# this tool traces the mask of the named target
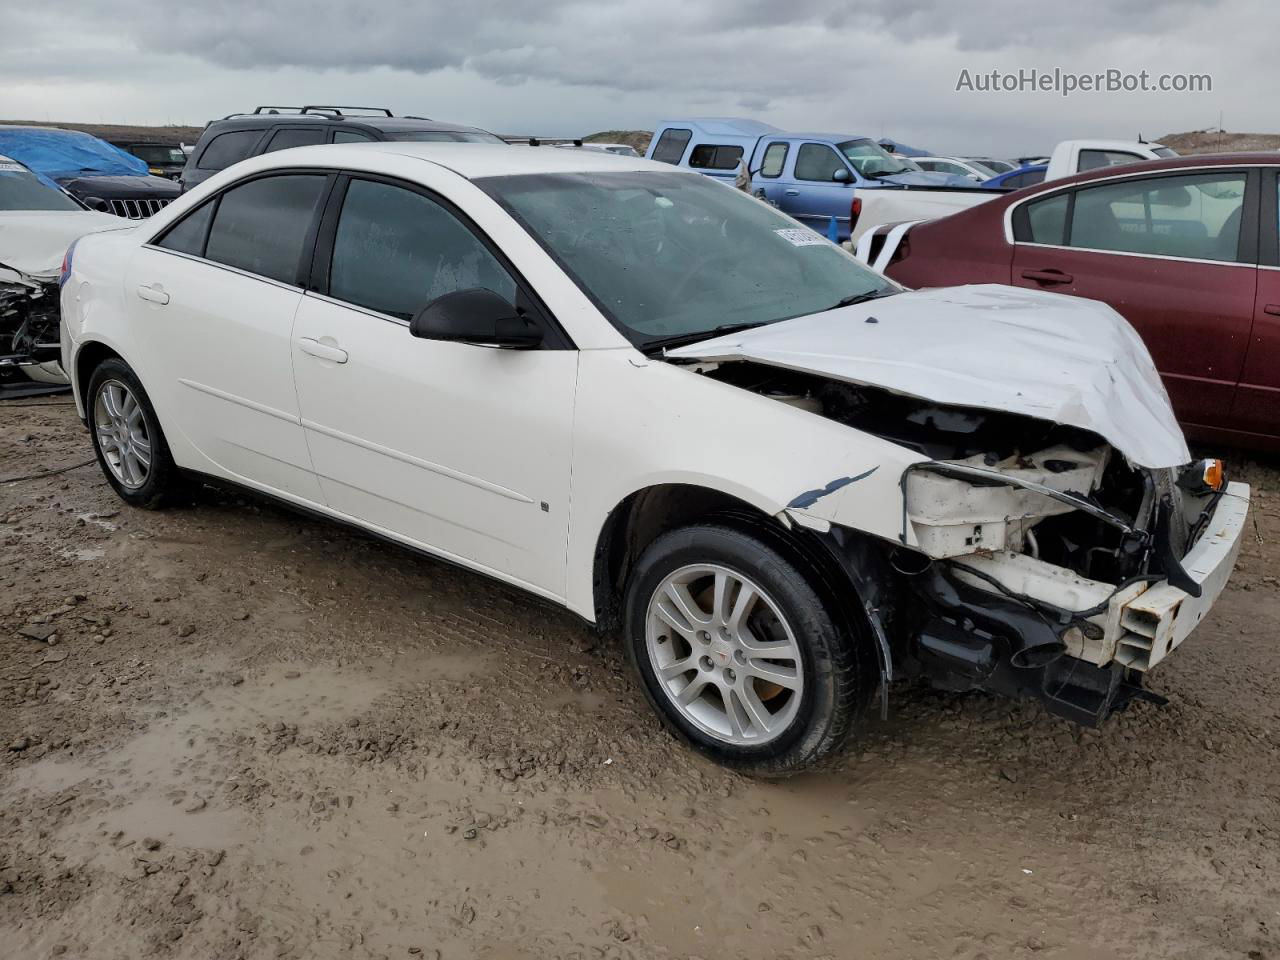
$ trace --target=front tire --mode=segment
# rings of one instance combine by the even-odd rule
[[[787,776],[818,764],[845,744],[868,700],[855,649],[856,638],[843,632],[797,563],[763,541],[731,527],[707,524],[679,529],[660,536],[642,553],[629,580],[625,602],[626,645],[647,697],[673,734],[716,761],[752,775]]]
[[[147,509],[159,509],[173,496],[180,484],[180,472],[173,460],[153,407],[140,381],[130,367],[120,358],[110,358],[101,362],[91,375],[85,401],[88,423],[96,456],[106,478],[119,496],[130,505]]]

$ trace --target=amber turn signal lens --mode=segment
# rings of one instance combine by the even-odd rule
[[[1209,459],[1204,462],[1203,480],[1205,484],[1214,491],[1220,491],[1223,487],[1225,479],[1225,471],[1222,459]]]

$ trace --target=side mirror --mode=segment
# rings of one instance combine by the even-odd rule
[[[845,168],[839,168],[833,173],[832,178],[833,181],[843,183],[847,183],[851,181],[851,173]]]
[[[410,335],[421,339],[461,342],[478,345],[522,349],[534,348],[542,343],[542,331],[522,315],[518,308],[494,292],[484,288],[470,288],[443,295],[426,305],[410,322]]]
[[[95,211],[107,213],[111,212],[110,204],[103,198],[91,196],[84,199],[85,205],[90,209]]]

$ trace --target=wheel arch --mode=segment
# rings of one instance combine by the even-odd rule
[[[862,675],[873,685],[879,684],[892,670],[879,641],[881,633],[865,597],[867,578],[881,571],[852,571],[848,538],[860,536],[849,531],[839,540],[793,525],[787,525],[747,501],[717,488],[685,483],[663,483],[639,489],[623,499],[610,512],[597,537],[593,573],[593,595],[596,628],[604,632],[616,632],[622,628],[623,599],[629,574],[646,547],[665,532],[698,523],[717,523],[756,537],[792,560],[809,576],[810,582],[842,629],[856,637]],[[863,556],[878,557],[878,552],[864,551]]]
[[[106,359],[117,358],[128,364],[128,360],[115,347],[99,339],[90,339],[79,345],[73,360],[73,372],[72,376],[76,401],[82,418],[88,418],[87,393],[90,379],[95,369]]]

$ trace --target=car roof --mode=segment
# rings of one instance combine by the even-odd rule
[[[493,144],[385,141],[357,144],[335,144],[300,147],[270,153],[243,162],[257,170],[304,165],[340,168],[349,167],[375,172],[396,162],[393,158],[409,158],[434,163],[469,179],[528,174],[612,172],[639,170],[659,172],[680,172],[679,168],[668,164],[594,150],[565,150],[548,147]]]
[[[850,133],[814,132],[804,131],[800,132],[786,132],[785,137],[793,139],[801,139],[819,141],[828,141],[836,143],[852,140],[871,140],[872,138],[863,135]]]

